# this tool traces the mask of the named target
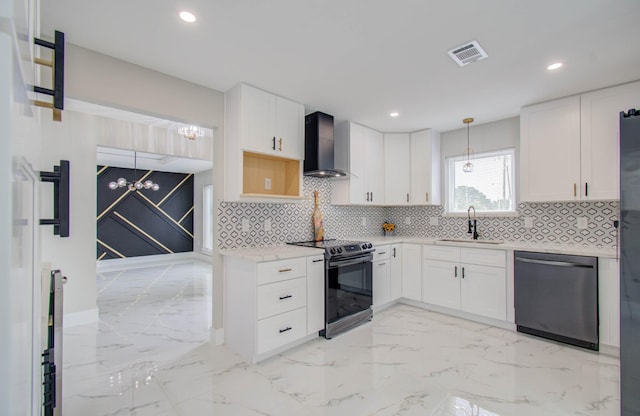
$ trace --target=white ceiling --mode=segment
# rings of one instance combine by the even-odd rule
[[[308,111],[319,110],[384,131],[411,131],[428,127],[444,130],[462,128],[464,117],[474,117],[477,124],[518,115],[520,106],[640,79],[640,48],[636,45],[640,32],[640,1],[636,0],[324,0],[119,0],[99,1],[49,0],[41,2],[43,36],[57,29],[66,33],[66,41],[221,91],[242,81],[306,104]],[[447,55],[447,50],[476,39],[490,57],[460,69]],[[194,12],[198,20],[193,26],[180,21],[176,14],[184,9]],[[566,66],[555,72],[546,72],[546,65],[561,60]],[[401,116],[392,120],[387,114],[397,110]]]

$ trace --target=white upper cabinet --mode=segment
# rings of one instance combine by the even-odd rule
[[[304,122],[305,114],[304,105],[295,102],[281,97],[276,96],[276,128],[275,135],[277,143],[276,150],[281,156],[296,159],[304,159],[304,150],[305,137]]]
[[[225,159],[225,188],[224,193],[226,201],[269,202],[289,202],[302,199],[302,162],[304,158],[304,105],[289,100],[244,84],[239,84],[225,93],[225,143],[224,147]]]
[[[567,201],[579,198],[578,187],[580,180],[580,98],[575,96],[522,108],[521,112],[520,163],[520,199],[525,202],[538,201]]]
[[[411,158],[411,138],[409,133],[389,133],[384,135],[384,155],[385,177],[385,203],[388,205],[409,205],[410,201],[411,187],[411,165],[409,161]]]
[[[431,129],[411,133],[411,147],[410,152],[411,180],[410,205],[437,205],[441,203],[440,179],[440,133]]]
[[[335,144],[335,167],[347,171],[350,175],[345,179],[332,181],[332,203],[339,205],[355,204],[360,205],[384,205],[385,201],[384,190],[384,153],[383,134],[363,126],[349,122],[336,125],[335,132],[336,137]]]
[[[238,94],[237,108],[227,108],[227,111],[237,111],[240,125],[239,137],[242,149],[250,151],[294,159],[304,159],[304,105],[292,101],[244,84],[239,84],[226,94]]]
[[[583,199],[619,199],[619,112],[640,107],[640,81],[635,83],[618,86],[581,95],[581,130],[582,156],[581,160],[582,170],[581,186]]]
[[[619,166],[619,113],[638,106],[640,99],[640,82],[627,84],[522,108],[521,113],[521,142],[520,165],[521,201],[528,202],[547,201],[602,200],[619,198],[618,182]]]
[[[384,135],[385,169],[385,191],[386,205],[427,205],[440,203],[440,134],[436,131],[429,129],[412,133],[390,133]]]

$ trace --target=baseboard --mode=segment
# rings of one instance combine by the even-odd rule
[[[77,326],[97,323],[99,320],[99,312],[98,308],[91,309],[77,312],[69,313],[65,313],[63,317],[63,327],[68,328]]]
[[[212,327],[211,329],[210,327],[210,339],[216,346],[224,344],[224,328],[220,328],[218,329]]]
[[[620,348],[615,346],[607,345],[600,344],[599,349],[599,353],[603,354],[618,358],[620,357]]]
[[[194,252],[185,252],[183,253],[178,253],[144,256],[126,258],[110,259],[97,261],[97,272],[101,272],[135,268],[139,268],[158,265],[162,265],[186,262],[195,260],[207,262],[211,262],[211,258],[203,254]]]
[[[200,260],[206,262],[211,262],[212,260],[212,254],[210,253],[196,252],[192,252],[192,257],[198,260]]]
[[[510,322],[482,316],[469,313],[440,306],[404,298],[400,298],[400,303],[401,303],[432,311],[467,320],[489,325],[513,331],[516,331],[516,325]]]

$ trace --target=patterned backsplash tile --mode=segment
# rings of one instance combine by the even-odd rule
[[[618,219],[618,201],[598,201],[594,202],[532,203],[522,203],[518,205],[518,217],[478,217],[477,222],[480,239],[489,239],[511,241],[560,243],[608,247],[615,247],[617,230],[613,226],[613,221]],[[395,223],[398,235],[415,236],[427,236],[437,238],[469,238],[466,217],[446,217],[442,206],[429,206],[427,207],[396,207],[391,209],[390,220]],[[587,218],[587,229],[577,229],[577,217]],[[528,217],[532,219],[533,227],[526,228],[523,221]],[[411,225],[405,225],[406,218],[410,218]],[[429,225],[432,218],[439,225]]]
[[[304,177],[303,189],[306,198],[303,202],[280,204],[266,204],[223,202],[218,205],[220,230],[217,240],[219,248],[228,248],[283,244],[287,242],[313,240],[313,191],[318,190],[326,238],[348,239],[355,237],[377,236],[382,234],[382,224],[386,221],[395,223],[397,235],[438,238],[468,238],[466,218],[444,216],[443,206],[393,207],[331,206],[331,182],[327,179]],[[518,207],[519,217],[484,217],[478,219],[478,230],[482,239],[495,239],[512,241],[551,242],[610,247],[616,245],[616,231],[613,227],[613,221],[618,219],[618,201],[598,201],[591,202],[535,203],[521,203]],[[576,225],[577,217],[587,217],[588,229],[578,229]],[[524,228],[524,217],[533,218],[533,228]],[[248,219],[250,227],[248,232],[242,232],[242,219]],[[267,219],[271,219],[271,231],[265,231],[264,224]],[[410,226],[404,223],[410,217]],[[438,225],[429,225],[434,220]]]
[[[218,211],[220,226],[218,245],[222,248],[228,248],[283,244],[294,241],[308,241],[313,239],[313,229],[312,216],[314,205],[313,194],[315,190],[319,191],[319,206],[322,213],[325,238],[347,239],[356,236],[372,236],[381,234],[382,224],[386,219],[386,207],[337,206],[331,205],[331,182],[327,179],[311,177],[304,177],[303,190],[306,199],[301,202],[281,204],[265,204],[226,202],[219,203]],[[250,227],[249,232],[242,232],[242,219],[249,219]],[[266,219],[271,219],[271,232],[265,231],[264,224]]]

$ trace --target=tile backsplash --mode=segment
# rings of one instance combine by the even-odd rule
[[[613,221],[618,219],[618,201],[597,201],[593,202],[520,203],[517,209],[519,216],[501,217],[478,217],[477,222],[478,231],[481,239],[530,242],[571,244],[608,247],[615,246],[617,230],[613,227]],[[448,217],[443,215],[443,206],[418,206],[414,207],[392,207],[389,216],[391,222],[395,223],[398,234],[409,236],[427,236],[437,238],[468,238],[467,217]],[[577,227],[578,218],[586,218],[587,228],[581,229]],[[525,218],[532,218],[532,227],[525,227]],[[410,219],[410,225],[405,224],[406,218]],[[430,225],[430,221],[435,221],[438,225]]]
[[[382,223],[389,221],[395,223],[398,235],[407,236],[441,238],[468,238],[466,218],[444,216],[443,206],[387,207],[361,206],[331,206],[331,182],[327,179],[304,177],[303,189],[306,200],[297,203],[267,204],[221,202],[217,208],[220,225],[217,241],[219,248],[228,248],[283,244],[292,241],[304,241],[313,239],[312,213],[313,209],[313,191],[318,190],[326,238],[348,239],[355,237],[378,236],[382,234]],[[612,222],[618,218],[618,201],[598,201],[591,202],[534,203],[521,203],[518,207],[519,216],[507,217],[478,217],[478,229],[482,239],[560,243],[610,247],[616,245],[616,232]],[[577,229],[578,218],[587,218],[587,229]],[[249,220],[249,231],[242,232],[242,219]],[[524,218],[531,218],[533,226],[529,228],[524,226]],[[265,231],[265,223],[269,219],[271,223],[271,231]],[[408,217],[410,224],[405,224]]]
[[[266,204],[223,202],[218,205],[220,228],[218,239],[218,247],[227,248],[282,244],[293,241],[308,241],[313,239],[313,229],[312,216],[314,205],[313,194],[315,190],[319,191],[319,205],[322,212],[325,238],[347,239],[356,236],[369,236],[380,235],[383,223],[386,219],[386,207],[338,206],[331,205],[331,182],[327,179],[304,176],[303,188],[305,200],[301,202],[281,204]],[[250,227],[248,232],[242,232],[242,219],[248,219]],[[264,223],[266,219],[271,219],[271,231],[265,231]]]

